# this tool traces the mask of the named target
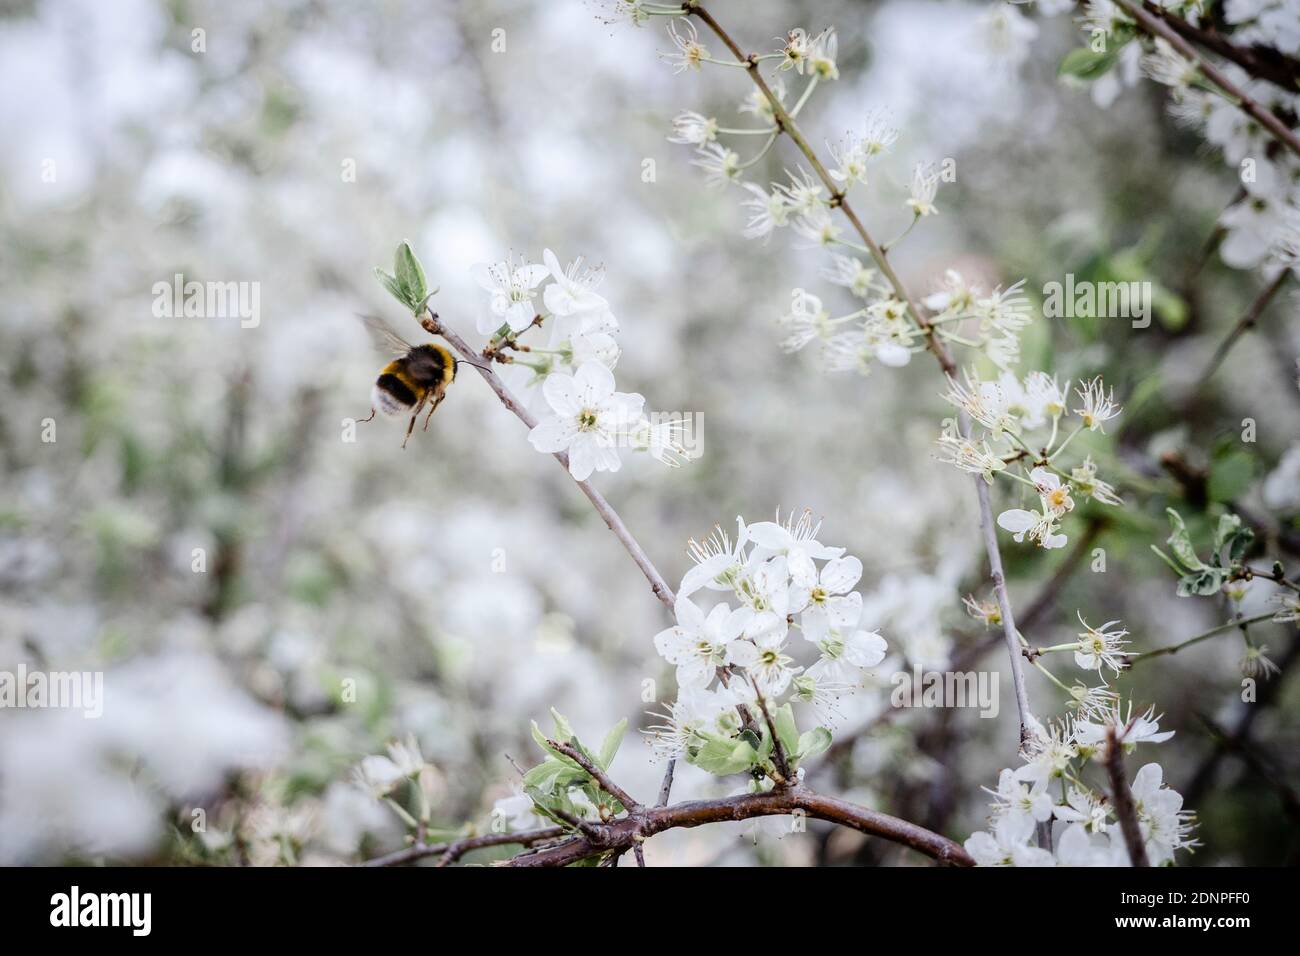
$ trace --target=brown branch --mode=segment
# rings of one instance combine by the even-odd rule
[[[1212,26],[1206,27],[1197,26],[1148,0],[1143,4],[1149,13],[1160,18],[1183,37],[1238,65],[1253,77],[1266,80],[1294,95],[1300,85],[1300,62],[1273,49],[1261,46],[1241,47],[1229,41]]]
[[[671,789],[674,781],[674,777],[676,758],[669,758],[662,782],[657,805],[662,807],[667,805],[671,793]]]
[[[1148,867],[1149,865],[1136,808],[1131,790],[1124,770],[1122,748],[1113,725],[1107,732],[1107,750],[1105,762],[1112,790],[1112,802],[1128,851],[1131,864],[1135,867]]]
[[[611,779],[584,751],[570,743],[548,740],[549,745],[575,762],[603,789],[618,800],[626,809],[630,811],[640,806],[639,802]]]
[[[527,846],[564,836],[571,832],[568,828],[556,826],[511,833],[488,834],[433,844],[418,843],[410,847],[366,861],[360,865],[366,867],[385,867],[408,863],[431,856],[441,856],[438,866],[447,866],[469,852],[483,848],[516,844]]]
[[[646,838],[668,830],[802,812],[811,817],[827,821],[913,848],[943,864],[969,866],[975,862],[959,844],[920,826],[797,786],[791,786],[760,794],[749,794],[713,800],[683,802],[669,807],[642,808],[612,823],[599,827],[600,837],[577,836],[567,841],[516,857],[505,864],[512,866],[564,866],[595,856],[637,847]]]
[[[788,759],[763,695],[756,682],[751,675],[750,681],[755,691],[756,699],[765,722],[772,742],[772,756],[776,772],[780,778],[775,782],[779,786],[786,786],[793,782],[793,773]]]
[[[1300,157],[1300,139],[1276,114],[1260,105],[1224,73],[1207,60],[1182,36],[1163,19],[1150,14],[1138,0],[1115,0],[1116,4],[1132,17],[1143,31],[1150,35],[1164,40],[1182,56],[1193,62],[1204,76],[1226,93],[1244,113],[1259,123],[1280,143],[1296,155]]]

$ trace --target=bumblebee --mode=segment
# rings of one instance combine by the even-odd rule
[[[432,343],[411,345],[377,319],[365,318],[366,324],[396,358],[383,367],[371,390],[371,414],[363,422],[371,421],[377,413],[397,420],[409,413],[410,417],[402,448],[406,447],[418,417],[427,404],[428,410],[424,424],[426,431],[433,413],[444,399],[447,388],[455,379],[460,361],[443,345]]]

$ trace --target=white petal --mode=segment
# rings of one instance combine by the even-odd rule
[[[732,556],[725,554],[720,554],[712,557],[690,569],[683,577],[678,592],[678,596],[688,596],[703,587],[719,590],[732,590],[729,586],[715,584],[715,579],[729,568],[733,561]]]
[[[715,666],[697,655],[691,659],[679,664],[676,671],[676,676],[679,686],[694,687],[707,687],[715,675],[716,670]]]
[[[600,407],[605,405],[615,392],[615,381],[612,372],[600,362],[591,361],[585,363],[578,368],[574,376],[578,399],[584,407]]]
[[[770,548],[776,551],[783,551],[790,546],[793,540],[789,532],[781,526],[773,522],[764,521],[755,523],[748,526],[750,539],[760,546]]]
[[[520,301],[510,305],[505,313],[505,318],[512,331],[517,332],[523,331],[531,324],[536,313],[533,304],[529,301]]]
[[[832,597],[827,601],[828,617],[832,627],[840,629],[856,626],[861,615],[862,605],[862,597],[860,593],[854,592],[848,595]]]
[[[1021,534],[1028,530],[1035,524],[1036,518],[1035,513],[1021,509],[1010,509],[998,515],[997,524],[1005,530]]]
[[[876,347],[875,352],[876,358],[884,365],[890,367],[903,367],[910,363],[911,353],[905,346],[892,342],[887,342]]]
[[[532,289],[550,274],[546,266],[538,264],[528,264],[515,270],[512,276],[513,283]]]
[[[574,439],[569,449],[569,470],[572,477],[579,481],[586,481],[597,467],[597,448],[587,435],[579,433]]]
[[[675,627],[663,630],[653,638],[653,642],[658,653],[671,663],[679,664],[687,660],[694,654],[695,640],[694,636],[686,630],[680,627]]]
[[[679,595],[674,607],[675,616],[679,626],[697,633],[703,626],[706,619],[702,610],[693,602],[684,597]]]
[[[576,424],[570,419],[562,419],[558,416],[552,415],[540,421],[529,433],[529,440],[536,450],[545,453],[555,453],[567,449],[576,433]]]
[[[887,652],[887,644],[878,633],[860,630],[853,633],[846,643],[845,650],[843,655],[846,660],[859,667],[874,667],[883,660]]]
[[[582,409],[578,386],[573,376],[558,374],[551,374],[544,379],[542,391],[547,402],[556,414],[568,418],[575,418]]]
[[[804,637],[809,640],[815,642],[821,641],[828,635],[830,628],[830,621],[828,611],[824,605],[812,605],[805,610],[800,619],[801,630]]]
[[[479,263],[472,266],[470,270],[472,276],[481,288],[487,291],[495,291],[498,287],[492,273],[492,268],[486,263]]]
[[[821,585],[832,594],[844,594],[851,590],[862,577],[863,569],[861,561],[855,555],[844,558],[838,558],[829,562],[823,567],[820,577]]]
[[[551,250],[548,248],[543,250],[543,261],[552,276],[558,280],[565,280],[565,275],[557,258]]]

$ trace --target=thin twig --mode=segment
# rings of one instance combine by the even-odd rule
[[[657,805],[661,807],[666,806],[670,797],[672,787],[674,780],[676,758],[669,758],[662,782]]]
[[[566,835],[571,832],[567,827],[553,826],[538,829],[508,833],[488,834],[433,844],[418,843],[410,847],[366,861],[360,865],[367,867],[384,867],[408,863],[431,856],[441,856],[440,865],[445,865],[476,849],[517,844],[527,846]]]
[[[1111,785],[1112,803],[1125,841],[1132,867],[1148,867],[1149,865],[1133,795],[1124,771],[1122,747],[1113,726],[1108,729],[1106,758],[1105,762]]]
[[[611,779],[606,772],[597,765],[578,747],[566,742],[548,740],[548,744],[578,764],[603,789],[618,800],[627,810],[632,810],[640,806],[639,802]]]
[[[780,778],[776,782],[778,786],[785,786],[793,782],[793,776],[788,759],[763,695],[756,682],[751,675],[750,681],[755,691],[756,699],[767,727],[772,743],[772,755],[776,771]]]
[[[1022,747],[1028,743],[1032,718],[1025,685],[1019,636],[1009,599],[991,510],[988,485],[977,475],[975,481],[980,504],[981,528],[990,565],[990,571],[999,605],[1004,638],[1011,661],[1011,668],[1019,722],[1019,740]]]
[[[1256,325],[1260,317],[1274,297],[1286,282],[1290,274],[1290,269],[1283,269],[1276,279],[1260,292],[1247,311],[1216,349],[1211,359],[1197,381],[1198,387],[1204,385],[1217,371],[1225,359],[1229,351],[1239,338]]]
[[[1142,652],[1133,653],[1127,655],[1130,666],[1157,656],[1174,654],[1183,649],[1220,634],[1229,632],[1244,626],[1269,620],[1273,617],[1273,612],[1267,612],[1247,618],[1231,621],[1212,628],[1177,644]]]
[[[1258,103],[1224,73],[1206,59],[1182,36],[1173,30],[1165,20],[1151,14],[1136,0],[1115,0],[1116,5],[1132,16],[1142,30],[1152,36],[1163,39],[1181,55],[1194,63],[1204,76],[1226,93],[1244,113],[1262,125],[1280,143],[1300,157],[1300,138],[1282,122],[1278,116]]]

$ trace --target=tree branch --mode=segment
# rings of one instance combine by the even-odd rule
[[[603,789],[618,800],[629,811],[639,807],[640,803],[617,784],[579,748],[570,743],[547,740],[551,746],[577,763]]]
[[[1300,62],[1268,47],[1242,47],[1232,43],[1211,26],[1207,28],[1195,26],[1183,18],[1150,1],[1146,0],[1144,7],[1149,13],[1160,18],[1183,37],[1200,45],[1229,61],[1234,62],[1252,76],[1269,81],[1293,95],[1300,86]]]
[[[565,866],[594,856],[633,848],[649,837],[668,830],[768,816],[787,815],[800,811],[814,818],[827,821],[913,848],[943,864],[969,866],[975,862],[959,844],[920,826],[797,786],[791,786],[760,794],[748,794],[713,800],[683,802],[670,807],[643,808],[601,828],[601,837],[595,840],[582,836],[514,858],[506,866]]]
[[[1105,762],[1112,790],[1112,801],[1128,851],[1133,867],[1149,867],[1149,863],[1131,790],[1124,771],[1122,749],[1114,727],[1108,728],[1107,750]]]
[[[488,834],[433,844],[418,843],[410,847],[366,861],[360,865],[366,867],[385,867],[408,863],[431,856],[441,856],[438,866],[446,866],[473,850],[490,847],[517,844],[527,847],[537,843],[567,835],[571,832],[567,827],[554,826],[512,833]]]
[[[1154,16],[1146,10],[1138,0],[1115,0],[1116,5],[1132,16],[1140,28],[1151,36],[1163,39],[1181,55],[1195,64],[1202,74],[1233,99],[1241,110],[1266,128],[1277,141],[1296,155],[1300,157],[1300,139],[1270,110],[1263,107],[1221,71],[1207,60],[1182,36],[1168,25],[1165,19]]]
[[[1129,666],[1158,656],[1174,654],[1183,649],[1220,634],[1229,632],[1244,626],[1269,620],[1274,616],[1274,612],[1268,612],[1233,621],[1214,627],[1180,643],[1143,652],[1134,653],[1127,655]]]

